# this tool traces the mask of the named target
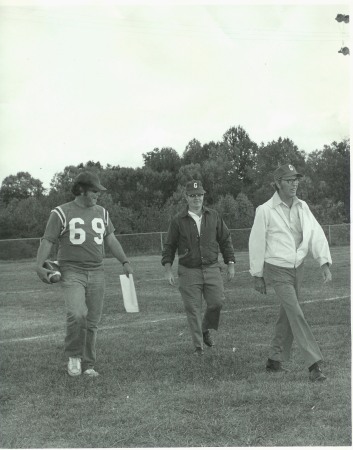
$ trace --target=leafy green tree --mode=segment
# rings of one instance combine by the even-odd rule
[[[138,169],[113,166],[103,172],[101,177],[101,181],[111,195],[114,203],[119,204],[124,207],[133,208],[140,203],[136,196],[137,186],[140,176],[137,170]]]
[[[217,210],[221,217],[222,217],[229,228],[236,228],[236,202],[233,196],[228,194],[219,197],[218,201],[214,205],[214,209]]]
[[[177,179],[175,174],[167,170],[157,171],[153,170],[148,167],[138,168],[135,169],[131,168],[112,167],[103,171],[101,175],[102,184],[107,188],[112,197],[113,202],[125,207],[137,210],[144,206],[161,206],[173,192],[176,188],[177,184]]]
[[[306,156],[304,151],[300,151],[296,145],[290,139],[286,138],[284,139],[280,137],[277,141],[272,141],[266,144],[266,145],[262,143],[257,152],[257,163],[255,167],[257,176],[263,173],[269,173],[272,175],[275,169],[280,165],[287,163],[289,163],[295,166],[298,172],[304,171]]]
[[[137,189],[136,193],[140,201],[140,205],[145,206],[156,206],[161,207],[172,194],[177,186],[177,178],[175,174],[169,171],[165,170],[158,172],[145,167],[136,170],[139,175],[139,179],[137,185]]]
[[[220,196],[228,194],[232,195],[235,198],[242,189],[243,181],[232,168],[232,162],[229,153],[224,149],[225,145],[221,143],[216,146],[212,147],[210,151],[210,158],[202,164],[202,178],[204,181],[204,187],[207,192],[207,201],[213,204],[217,202]]]
[[[29,197],[21,200],[16,199],[16,198],[10,201],[6,208],[2,208],[0,212],[0,222],[3,226],[1,230],[1,238],[11,238],[38,237],[42,236],[49,213],[46,207],[43,203],[42,199],[33,197]]]
[[[5,178],[2,183],[0,190],[0,196],[3,203],[8,204],[11,200],[15,199],[19,200],[24,199],[31,197],[37,198],[44,194],[45,190],[41,181],[32,177],[28,172],[19,172],[15,175],[10,175]]]
[[[79,173],[83,170],[82,164],[78,165],[80,166],[76,166],[70,165],[71,166],[66,166],[62,172],[59,172],[54,175],[50,183],[50,193],[59,193],[64,194],[65,201],[69,201],[72,197],[71,190],[74,180]]]
[[[219,198],[217,202],[214,206],[216,210],[220,213],[229,228],[248,228],[252,226],[254,217],[254,207],[247,197],[244,193],[239,193],[235,200],[232,195],[228,194]]]
[[[98,174],[103,170],[103,167],[99,161],[95,162],[91,160],[87,161],[89,162],[84,163],[80,163],[77,167],[77,168],[94,172]]]
[[[343,202],[338,202],[336,203],[331,199],[324,198],[320,204],[310,204],[310,208],[317,220],[322,224],[340,224],[346,221],[345,211],[345,207]]]
[[[276,168],[280,165],[287,163],[294,165],[298,172],[305,173],[305,151],[299,151],[298,147],[288,138],[284,139],[280,138],[276,141],[272,141],[267,144],[261,144],[257,152],[256,163],[251,171],[252,185],[247,188],[246,192],[249,198],[254,205],[256,207],[269,199],[273,194],[275,190],[274,185],[273,174]]]
[[[148,207],[144,206],[137,211],[135,211],[135,219],[136,232],[156,232],[160,231],[167,230],[169,219],[167,211],[163,208],[154,205]]]
[[[348,139],[333,143],[307,155],[288,138],[282,138],[259,146],[252,142],[243,127],[230,127],[219,142],[212,141],[202,145],[196,138],[187,143],[182,159],[174,149],[167,147],[144,154],[144,166],[136,169],[109,165],[103,167],[100,162],[89,161],[75,166],[67,166],[52,178],[50,193],[46,194],[41,181],[33,178],[27,171],[5,178],[0,189],[0,238],[41,236],[50,212],[53,207],[74,199],[71,190],[74,179],[83,169],[97,173],[102,183],[109,190],[101,195],[99,203],[108,209],[118,234],[166,230],[171,217],[185,206],[185,183],[193,178],[201,180],[206,191],[205,205],[213,205],[221,213],[230,228],[249,228],[252,224],[255,206],[268,200],[274,194],[273,172],[278,165],[291,162],[304,176],[299,185],[298,196],[308,202],[320,223],[337,223],[350,220],[350,144]]]
[[[144,164],[145,167],[158,172],[163,171],[167,171],[177,173],[181,165],[181,159],[178,153],[174,149],[170,147],[160,149],[156,148],[152,151],[145,154],[143,154]]]
[[[201,165],[198,163],[195,164],[194,163],[181,166],[178,172],[177,176],[177,180],[178,184],[184,187],[188,181],[195,179],[201,180],[202,176]]]
[[[165,203],[162,208],[163,212],[163,216],[165,219],[165,227],[160,229],[163,231],[167,229],[169,222],[172,218],[175,215],[183,209],[187,204],[185,196],[185,184],[179,184],[176,190],[173,194]]]
[[[106,208],[109,210],[110,217],[113,224],[115,228],[115,234],[121,234],[134,233],[138,231],[136,226],[137,222],[136,215],[135,211],[130,208],[115,204]]]
[[[248,228],[252,226],[254,219],[255,212],[254,207],[252,203],[244,193],[239,193],[235,201],[236,228]]]
[[[228,161],[224,157],[220,156],[216,158],[211,158],[203,163],[202,168],[202,179],[206,181],[204,181],[203,186],[206,192],[205,203],[212,204],[216,203],[219,197],[228,193],[232,191],[231,187],[232,181],[227,169],[228,165]]]
[[[182,165],[197,164],[201,164],[209,158],[210,149],[210,145],[203,145],[196,139],[192,139],[187,145],[183,153],[182,160]]]
[[[7,204],[2,204],[0,208],[0,239],[8,239],[18,237],[16,235],[17,229],[14,225],[13,212],[14,207],[14,203],[17,205],[19,201],[18,199],[13,199]]]
[[[251,170],[254,166],[257,153],[257,144],[251,140],[247,132],[240,126],[236,127],[231,127],[223,136],[223,142],[226,147],[228,155],[228,158],[231,162],[232,172],[243,182],[243,186],[247,186],[251,181]]]
[[[85,163],[81,163],[76,166],[71,165],[65,167],[63,171],[55,174],[50,183],[51,188],[49,193],[54,193],[54,192],[63,194],[66,201],[72,199],[71,189],[75,179],[78,174],[83,171],[87,170],[91,172],[95,173],[100,177],[104,170],[100,162],[95,162],[91,160]]]
[[[334,203],[342,202],[344,206],[346,221],[350,222],[350,143],[349,139],[345,139],[338,143],[334,142],[330,145],[325,145],[323,150],[314,152],[309,155],[308,162],[308,168],[313,184],[313,188],[310,193],[312,200],[332,199]],[[318,199],[318,193],[320,193],[320,197]]]

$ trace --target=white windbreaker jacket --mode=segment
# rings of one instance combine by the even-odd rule
[[[326,237],[322,228],[315,218],[305,201],[298,199],[299,216],[303,234],[303,240],[296,250],[295,241],[288,222],[282,210],[281,203],[282,201],[276,191],[271,199],[257,208],[253,226],[251,230],[249,241],[250,275],[254,276],[263,277],[263,272],[264,262],[282,267],[291,268],[299,267],[309,252],[320,266],[326,263],[332,264],[331,256],[328,243]]]

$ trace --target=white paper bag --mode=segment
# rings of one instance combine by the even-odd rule
[[[139,310],[133,277],[131,273],[128,278],[125,274],[120,276],[120,280],[122,291],[124,306],[127,312],[139,312]]]

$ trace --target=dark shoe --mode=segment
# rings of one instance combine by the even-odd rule
[[[204,350],[200,347],[196,347],[194,353],[194,355],[199,356],[203,356],[204,354]]]
[[[320,367],[318,366],[317,366],[310,370],[309,377],[310,381],[315,382],[321,382],[325,380],[326,378],[321,371]]]
[[[203,333],[203,341],[207,346],[211,347],[215,345],[215,343],[211,336],[209,331],[208,330],[204,332]]]
[[[282,367],[281,362],[270,359],[268,359],[266,365],[266,370],[269,372],[289,372],[289,370]]]

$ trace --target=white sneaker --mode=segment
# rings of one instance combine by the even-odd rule
[[[99,375],[99,373],[92,368],[86,370],[82,373],[85,375],[91,377],[98,377]]]
[[[68,374],[71,376],[77,376],[81,375],[82,371],[81,366],[81,360],[82,359],[78,358],[69,357],[68,368]]]

